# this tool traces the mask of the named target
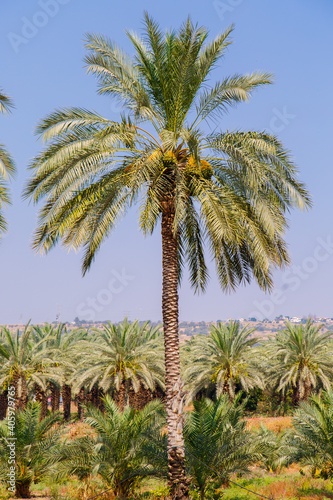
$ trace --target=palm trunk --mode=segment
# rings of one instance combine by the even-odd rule
[[[28,399],[27,396],[27,384],[25,375],[21,375],[21,376],[18,381],[17,387],[19,387],[19,394],[17,398],[17,410],[23,411],[25,408],[27,404]]]
[[[54,412],[59,411],[60,403],[60,389],[58,385],[53,382],[52,381],[49,385],[51,394],[51,411]]]
[[[126,405],[126,391],[127,393],[125,381],[122,381],[122,382],[118,391],[116,391],[114,395],[114,399],[118,407],[121,411],[123,411]]]
[[[77,396],[78,414],[78,416],[79,420],[83,420],[84,416],[84,411],[83,406],[85,403],[86,399],[85,394],[85,390],[82,386]]]
[[[180,369],[179,342],[179,334],[178,323],[179,319],[178,298],[178,258],[177,239],[173,234],[174,208],[172,200],[162,214],[162,272],[163,276],[162,293],[162,309],[164,333],[165,357],[166,410],[167,414],[168,449],[168,465],[171,500],[183,500],[189,498],[189,483],[186,477],[185,464],[185,454],[183,434],[183,401],[184,397]]]
[[[67,421],[70,419],[71,413],[71,388],[69,385],[65,384],[62,387],[62,392],[63,408],[63,412],[64,420]]]
[[[41,419],[45,418],[47,414],[47,405],[48,407],[47,401],[47,397],[45,391],[37,384],[35,384],[35,395],[36,401],[40,403],[41,405]]]
[[[15,485],[15,490],[16,488],[15,495],[18,498],[31,498],[31,494],[30,490],[31,480],[28,480],[24,481],[17,481]]]
[[[7,391],[4,391],[0,393],[0,420],[2,420],[6,418],[8,403],[8,396]]]

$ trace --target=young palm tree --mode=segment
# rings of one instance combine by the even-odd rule
[[[333,374],[333,331],[322,332],[321,330],[323,325],[316,325],[309,319],[306,324],[295,325],[287,322],[286,327],[283,331],[279,332],[275,338],[267,342],[266,352],[272,361],[270,377],[272,381],[276,381],[277,389],[284,392],[290,387],[293,392],[293,403],[296,405],[301,401],[307,400],[312,391],[320,386],[329,389]]]
[[[161,403],[157,400],[149,402],[142,410],[138,411],[127,406],[122,412],[110,397],[106,395],[105,402],[105,414],[92,406],[88,406],[87,415],[85,421],[92,426],[97,436],[95,440],[94,471],[102,477],[107,484],[114,488],[114,492],[117,497],[124,499],[132,498],[130,495],[143,477],[147,477],[153,473],[153,469],[144,457],[143,447],[146,441],[151,439],[151,436],[157,434],[161,431],[164,420],[158,417],[161,413]],[[74,452],[66,463],[71,467],[81,465],[80,455]],[[87,469],[81,471],[87,473]]]
[[[6,183],[15,173],[15,165],[13,159],[7,151],[4,145],[0,144],[0,234],[5,231],[7,227],[6,222],[3,216],[2,208],[10,203],[10,200],[8,190]],[[0,89],[0,113],[5,113],[9,112],[13,106],[11,99]]]
[[[214,402],[209,399],[203,399],[199,401],[194,401],[194,411],[187,413],[184,429],[185,443],[188,453],[187,460],[191,476],[200,493],[200,500],[206,498],[205,493],[210,482],[214,480],[215,485],[223,482],[211,469],[219,471],[225,478],[225,483],[233,472],[239,473],[246,472],[249,466],[261,458],[261,447],[260,442],[253,433],[246,430],[246,422],[243,418],[244,407],[240,404],[239,397],[232,404],[225,395]],[[210,468],[204,466],[208,464]]]
[[[140,327],[138,321],[130,323],[125,319],[122,324],[116,325],[109,323],[102,329],[94,329],[90,332],[94,335],[89,342],[82,342],[77,345],[77,349],[80,354],[82,368],[75,372],[72,380],[76,382],[74,390],[87,385],[91,388],[98,382],[101,388],[105,391],[114,390],[116,400],[121,410],[128,404],[133,402],[133,395],[145,390],[155,392],[156,386],[163,387],[164,383],[162,343],[162,337],[159,327],[151,328],[148,321]],[[142,402],[137,401],[137,410],[144,406],[145,397]]]
[[[185,374],[189,389],[189,395],[193,397],[204,388],[215,385],[217,397],[224,393],[229,395],[230,400],[234,400],[236,384],[239,383],[244,391],[256,387],[263,387],[262,375],[254,346],[258,342],[258,338],[250,338],[255,329],[241,328],[239,322],[231,321],[227,324],[219,323],[216,327],[212,326],[209,336],[203,335],[197,336],[191,344]]]
[[[294,415],[293,423],[294,427],[290,437],[290,444],[293,451],[292,460],[299,461],[305,465],[311,465],[314,471],[319,468],[322,478],[333,477],[333,392],[331,388],[329,391],[320,396],[312,396],[309,402],[301,402]]]
[[[54,446],[57,445],[60,434],[60,427],[55,425],[60,419],[60,414],[56,413],[49,415],[45,419],[41,419],[41,408],[39,403],[33,403],[29,402],[25,410],[16,413],[15,418],[15,441],[11,439],[10,429],[6,420],[0,423],[0,478],[7,482],[8,476],[8,460],[11,460],[10,450],[8,443],[15,443],[15,495],[19,498],[31,498],[30,488],[32,483],[37,482],[42,476],[46,474],[54,459],[52,451]]]
[[[128,34],[136,55],[131,58],[107,38],[97,35],[87,35],[88,71],[98,76],[101,93],[119,99],[125,112],[118,123],[86,109],[62,109],[51,114],[39,124],[37,131],[48,145],[33,161],[31,178],[25,190],[25,196],[36,202],[45,199],[34,241],[34,249],[47,252],[61,240],[66,247],[84,248],[83,273],[88,270],[100,247],[127,209],[140,200],[140,227],[145,234],[151,234],[161,222],[162,244],[162,309],[165,347],[166,391],[169,449],[169,466],[172,498],[188,498],[188,486],[185,473],[182,428],[183,387],[180,372],[178,326],[178,286],[183,266],[187,261],[190,271],[190,280],[195,290],[204,289],[209,278],[204,256],[204,242],[206,238],[216,265],[222,289],[235,289],[239,284],[249,282],[253,276],[264,291],[272,286],[272,268],[282,266],[289,261],[283,236],[287,224],[285,213],[292,207],[309,206],[309,197],[303,185],[296,180],[296,169],[278,139],[264,132],[220,131],[206,135],[200,126],[204,120],[221,117],[231,105],[248,100],[254,90],[272,82],[271,76],[265,73],[227,77],[207,89],[207,81],[212,70],[224,54],[232,27],[208,43],[206,28],[194,26],[189,18],[178,31],[162,32],[157,24],[146,13],[144,40],[133,34]]]

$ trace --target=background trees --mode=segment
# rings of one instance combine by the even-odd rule
[[[163,350],[163,338],[160,326],[151,327],[148,322],[140,326],[138,321],[130,323],[125,319],[120,325],[114,325],[109,322],[103,329],[93,329],[89,339],[76,345],[76,352],[80,359],[80,368],[76,370],[74,377],[76,390],[83,386],[92,389],[96,383],[106,392],[111,391],[121,410],[129,403],[138,409],[143,407],[152,397],[157,388],[164,388]]]
[[[223,393],[228,395],[232,401],[235,396],[236,383],[245,391],[255,387],[263,387],[263,378],[259,360],[259,354],[253,346],[261,340],[250,336],[256,329],[241,328],[239,322],[231,321],[227,324],[221,323],[211,327],[209,336],[196,336],[190,345],[185,376],[190,393],[192,397],[204,388],[215,385],[217,398]]]
[[[275,337],[267,342],[265,350],[268,356],[272,361],[270,368],[270,376],[271,380],[276,382],[277,389],[285,392],[288,388],[292,389],[292,398],[295,406],[301,401],[307,400],[313,390],[322,387],[329,390],[332,379],[333,365],[333,346],[332,331],[321,331],[322,325],[316,325],[309,319],[306,324],[293,325],[287,321],[286,328],[278,333]]]

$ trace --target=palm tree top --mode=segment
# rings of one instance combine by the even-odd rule
[[[178,239],[179,276],[184,265],[189,264],[191,285],[197,290],[205,288],[209,276],[203,251],[206,244],[214,257],[222,289],[235,289],[238,284],[248,282],[254,277],[262,289],[269,289],[272,285],[271,273],[274,266],[281,267],[290,260],[282,237],[287,224],[286,213],[293,207],[305,208],[310,206],[310,198],[303,184],[296,179],[297,171],[287,152],[277,138],[264,132],[232,131],[204,133],[200,126],[202,120],[219,119],[231,106],[248,99],[257,88],[273,82],[270,74],[260,72],[226,77],[208,89],[207,82],[212,70],[222,58],[230,42],[231,27],[208,43],[206,28],[194,26],[189,18],[177,31],[162,32],[157,23],[146,13],[144,38],[127,32],[135,52],[132,58],[105,36],[90,34],[86,36],[86,70],[98,77],[99,93],[109,95],[122,103],[124,112],[119,122],[112,121],[92,111],[82,108],[68,108],[57,110],[40,122],[36,131],[48,145],[31,163],[32,175],[24,193],[36,203],[45,198],[34,240],[34,249],[47,253],[59,240],[68,248],[84,247],[83,273],[87,272],[101,245],[130,206],[139,202],[139,225],[144,234],[151,234],[165,212],[172,210],[173,230]]]

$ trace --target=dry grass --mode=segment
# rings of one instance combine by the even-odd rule
[[[267,429],[278,433],[292,427],[292,418],[287,416],[288,417],[255,417],[247,419],[247,427],[249,430],[254,429],[258,429],[262,426],[266,427]]]

